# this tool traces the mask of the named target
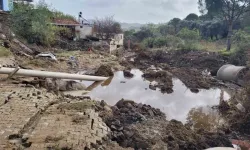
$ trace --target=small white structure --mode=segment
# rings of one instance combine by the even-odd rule
[[[116,34],[115,33],[114,38],[111,39],[110,46],[110,52],[111,52],[123,46],[124,44],[124,34]]]
[[[87,35],[88,36],[93,34],[93,27],[90,25],[80,25],[75,27],[76,33],[77,40],[78,39],[87,39]]]

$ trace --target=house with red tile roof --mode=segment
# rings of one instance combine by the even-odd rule
[[[92,36],[93,34],[93,27],[89,24],[84,24],[80,23],[77,21],[73,19],[65,18],[55,18],[52,20],[52,24],[55,25],[63,27],[67,27],[67,28],[71,29],[72,33],[76,34],[75,35],[76,39],[87,39],[87,36]]]

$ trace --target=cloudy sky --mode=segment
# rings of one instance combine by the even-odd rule
[[[113,15],[117,21],[129,23],[161,23],[166,22],[175,17],[184,18],[190,13],[198,13],[197,0],[45,0],[51,7],[55,9],[71,15],[77,16],[78,12],[83,11],[83,17],[88,19],[92,19],[98,17],[103,17]],[[39,0],[34,0],[37,1]]]

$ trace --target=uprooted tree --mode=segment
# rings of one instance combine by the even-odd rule
[[[96,31],[98,35],[97,36],[102,39],[107,40],[108,40],[115,34],[121,33],[122,31],[120,23],[119,23],[115,21],[113,16],[107,16],[109,17],[101,18],[102,19],[97,18],[94,22],[95,31]]]
[[[227,46],[227,48],[228,52],[231,48],[231,41],[233,33],[233,26],[235,22],[247,12],[249,11],[250,0],[199,0],[198,2],[200,11],[204,14],[206,11],[208,15],[209,14],[217,14],[221,16],[227,21],[228,27]]]

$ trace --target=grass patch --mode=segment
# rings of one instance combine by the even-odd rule
[[[6,57],[11,55],[12,54],[9,49],[6,48],[2,46],[0,46],[0,57]]]
[[[233,48],[229,51],[226,50],[226,48],[223,49],[218,51],[218,53],[224,56],[230,56],[236,53],[238,51],[234,48]]]

